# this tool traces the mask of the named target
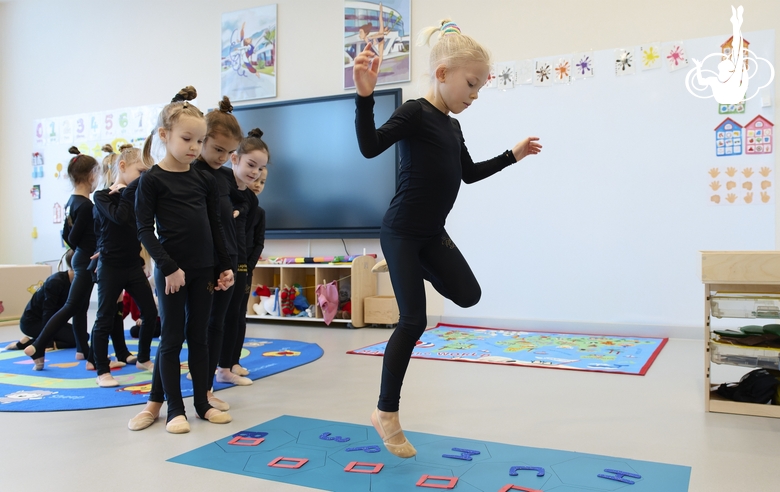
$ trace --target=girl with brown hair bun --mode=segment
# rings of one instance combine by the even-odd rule
[[[87,359],[89,355],[89,337],[87,329],[87,313],[93,285],[92,274],[89,270],[90,258],[95,253],[96,239],[94,231],[93,204],[89,196],[97,188],[99,167],[95,158],[82,153],[73,145],[68,151],[75,156],[69,160],[67,172],[75,191],[66,204],[62,238],[71,248],[75,250],[72,261],[74,276],[65,305],[51,317],[34,343],[24,349],[24,353],[32,358],[34,362],[33,370],[43,370],[45,350],[55,333],[72,317],[77,360]]]

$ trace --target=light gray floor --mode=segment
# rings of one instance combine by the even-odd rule
[[[671,339],[645,377],[571,371],[418,360],[412,360],[402,398],[402,424],[410,430],[528,446],[566,450],[692,466],[691,491],[780,491],[780,419],[775,419],[704,413],[703,408],[703,352],[700,341]],[[296,339],[320,344],[325,353],[319,361],[255,382],[253,386],[232,388],[217,393],[232,406],[233,423],[219,426],[195,419],[191,399],[185,400],[193,432],[185,435],[167,435],[161,420],[145,431],[133,432],[126,429],[127,420],[140,410],[140,406],[73,412],[33,413],[0,413],[0,491],[75,491],[87,488],[120,491],[241,491],[246,490],[289,491],[310,489],[165,462],[172,457],[283,414],[365,424],[376,403],[381,357],[346,355],[348,351],[387,339],[391,331],[384,329],[349,329],[290,324],[250,325],[247,336]],[[0,341],[18,338],[17,327],[0,327]]]

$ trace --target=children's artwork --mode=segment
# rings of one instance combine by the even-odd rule
[[[768,154],[772,153],[773,143],[773,123],[762,116],[758,115],[745,125],[746,137],[746,155]]]
[[[615,72],[617,76],[628,75],[633,75],[636,69],[634,59],[634,49],[615,49]]]
[[[61,224],[63,221],[63,211],[62,206],[58,203],[54,203],[52,213],[53,211],[53,224]]]
[[[515,62],[506,62],[502,63],[496,64],[497,82],[497,87],[504,90],[513,88],[516,76]]]
[[[722,206],[731,205],[769,204],[774,202],[773,197],[774,180],[773,175],[773,169],[770,164],[765,166],[732,165],[710,168],[707,172],[707,193],[709,204]]]
[[[639,49],[641,56],[643,70],[659,69],[662,65],[661,54],[661,48],[660,43],[656,42],[657,43],[651,43],[640,47]]]
[[[533,60],[523,60],[515,63],[516,68],[515,75],[515,85],[529,85],[533,83],[534,78],[534,74],[535,68]]]
[[[344,51],[343,55],[344,77],[344,89],[354,89],[353,70],[355,57],[370,43],[375,56],[379,58],[379,69],[377,85],[410,81],[410,53],[411,13],[410,0],[358,1],[344,0]]]
[[[235,101],[272,97],[276,97],[277,9],[275,4],[222,14],[221,79],[221,94]]]
[[[667,68],[670,72],[684,68],[688,66],[688,61],[683,42],[677,42],[675,43],[669,43],[665,45],[663,52],[665,56]]]
[[[541,87],[546,87],[552,85],[553,69],[551,63],[546,61],[537,61],[536,64],[535,69],[534,86]]]
[[[34,179],[39,178],[43,178],[44,173],[43,172],[44,160],[42,152],[37,151],[32,153],[32,163],[33,169],[32,176]]]
[[[34,123],[34,136],[35,134],[34,143],[37,146],[42,145],[46,140],[44,136],[44,121],[40,120],[35,120]]]
[[[31,188],[30,192],[33,200],[40,200],[41,196],[41,190],[40,185],[36,184]]]
[[[718,104],[718,114],[741,114],[745,112],[746,105],[746,101],[743,99],[740,103],[734,104]]]
[[[439,323],[436,327],[426,330],[421,337],[412,353],[412,358],[448,360],[521,366],[644,375],[667,342],[666,338],[624,337],[507,330],[461,326]],[[348,352],[360,355],[383,355],[387,342],[383,342]]]
[[[574,78],[588,78],[593,76],[593,69],[594,57],[592,51],[575,54],[572,58],[573,64],[573,74]]]
[[[730,118],[726,118],[715,128],[716,146],[716,156],[733,156],[742,154],[742,126]]]
[[[416,457],[405,459],[392,455],[383,445],[372,426],[283,415],[215,441],[170,459],[174,463],[237,474],[258,479],[255,489],[268,490],[275,488],[264,480],[338,492],[378,492],[451,489],[465,491],[534,492],[549,491],[572,492],[576,491],[687,492],[692,468],[685,466],[517,445],[409,431],[404,432],[417,449]]]
[[[553,79],[554,83],[569,83],[571,80],[571,68],[572,70],[571,61],[569,58],[559,58],[555,65],[553,75]]]
[[[498,83],[497,78],[497,67],[495,64],[491,64],[489,72],[487,77],[485,83],[482,88],[485,89],[491,89],[496,88]]]

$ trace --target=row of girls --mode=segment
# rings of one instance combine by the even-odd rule
[[[131,430],[144,430],[158,419],[163,402],[167,401],[167,432],[184,433],[190,431],[181,391],[180,354],[186,338],[196,416],[213,423],[230,423],[229,404],[212,395],[213,380],[243,386],[253,384],[239,360],[246,330],[245,310],[251,285],[247,265],[256,265],[264,245],[265,215],[256,198],[265,185],[269,150],[257,128],[244,135],[225,96],[217,109],[205,115],[189,102],[197,96],[193,86],[181,89],[161,112],[156,127],[141,150],[125,144],[106,166],[106,188],[97,192],[99,163],[72,146],[68,172],[75,191],[68,203],[63,238],[74,251],[71,262],[74,274],[65,305],[45,323],[40,333],[23,351],[33,359],[35,370],[44,370],[45,351],[58,331],[72,316],[77,359],[86,359],[88,369],[96,369],[99,387],[114,387],[120,384],[111,374],[111,367],[135,362],[137,369],[152,371],[151,391],[145,408],[127,423]],[[132,355],[125,344],[120,302],[124,290],[140,309],[141,321],[137,355]],[[86,315],[93,286],[93,273],[98,287],[98,310],[90,341],[87,329]],[[161,335],[154,363],[150,350],[159,312]],[[165,156],[155,164],[151,149],[159,141],[165,149]],[[109,360],[109,337],[114,346],[117,361]],[[149,267],[143,256],[152,258],[154,265],[150,286]],[[156,304],[152,286],[157,288]]]

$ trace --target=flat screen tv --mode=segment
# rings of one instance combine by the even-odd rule
[[[266,237],[270,239],[378,238],[383,216],[395,192],[399,163],[397,144],[373,159],[365,159],[359,151],[355,129],[355,94],[333,96],[236,107],[233,112],[245,133],[254,128],[260,128],[271,155],[267,184],[259,198],[260,206],[266,210]],[[375,91],[375,123],[380,127],[401,103],[401,89]]]

